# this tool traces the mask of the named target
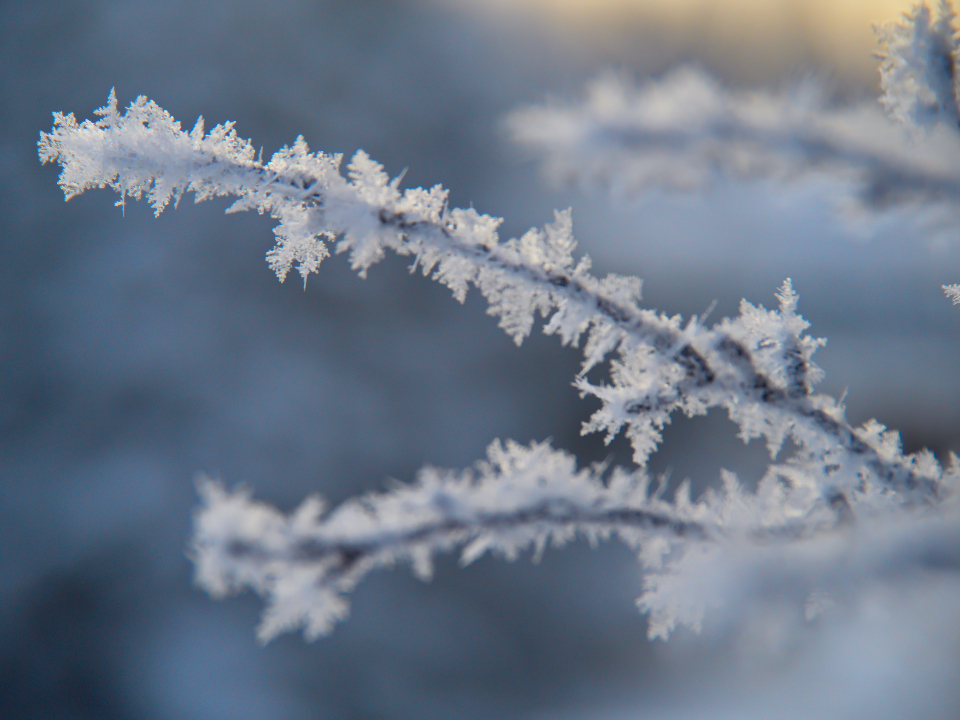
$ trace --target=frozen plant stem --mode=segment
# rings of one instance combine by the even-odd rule
[[[638,549],[646,538],[705,539],[722,528],[708,528],[705,522],[646,493],[646,475],[617,471],[604,481],[602,469],[577,470],[574,458],[540,443],[527,448],[511,443],[494,443],[489,450],[489,462],[480,464],[475,472],[451,473],[428,468],[421,471],[415,484],[347,502],[325,517],[322,501],[309,499],[289,518],[251,500],[245,491],[229,493],[211,480],[200,484],[205,506],[197,515],[194,543],[199,583],[218,595],[249,584],[272,599],[259,634],[266,639],[302,621],[308,637],[326,633],[334,620],[342,618],[347,608],[342,598],[370,569],[408,560],[422,579],[431,576],[433,553],[463,546],[462,560],[466,564],[490,549],[514,559],[525,547],[534,546],[537,558],[549,543],[559,546],[580,533],[594,541],[614,534]],[[294,587],[276,582],[277,578],[300,578]]]
[[[743,303],[740,317],[705,329],[694,316],[688,323],[639,307],[640,280],[612,275],[600,279],[590,275],[587,257],[575,263],[570,211],[557,213],[554,225],[528,231],[521,239],[500,243],[495,229],[502,220],[468,210],[446,208],[443,188],[399,190],[378,165],[361,150],[349,164],[347,178],[339,173],[340,156],[310,153],[303,139],[279,151],[266,166],[255,159],[251,143],[238,139],[231,124],[216,127],[205,136],[201,119],[189,135],[163,110],[142,96],[121,116],[113,94],[107,106],[97,111],[102,120],[78,124],[72,115],[57,114],[53,132],[41,134],[40,157],[63,164],[60,182],[68,198],[94,187],[114,187],[123,197],[147,195],[157,213],[190,190],[198,201],[225,194],[239,198],[227,212],[254,209],[278,217],[277,245],[266,257],[282,280],[295,262],[305,279],[329,253],[327,243],[337,238],[337,252],[349,252],[353,268],[363,273],[389,249],[415,259],[413,265],[446,285],[461,302],[473,283],[490,301],[489,311],[518,344],[530,333],[537,312],[549,319],[544,332],[559,334],[564,343],[575,343],[586,333],[585,358],[577,387],[605,403],[586,426],[613,436],[626,424],[637,463],[642,467],[660,439],[659,430],[676,409],[693,416],[721,406],[740,424],[744,440],[764,436],[774,456],[788,437],[813,451],[845,451],[889,488],[935,495],[935,488],[912,458],[881,452],[867,435],[849,426],[834,399],[811,392],[821,373],[810,358],[823,341],[802,334],[809,324],[795,313],[797,298],[788,279],[781,288],[779,313]],[[616,350],[612,386],[592,386],[582,375]]]
[[[768,475],[755,493],[745,493],[732,473],[722,473],[723,491],[709,491],[696,504],[690,501],[685,483],[672,503],[662,500],[663,483],[651,494],[648,475],[641,471],[577,469],[574,457],[543,444],[493,443],[474,471],[421,470],[415,483],[350,500],[327,514],[320,498],[310,498],[288,516],[253,500],[244,488],[230,493],[218,483],[206,480],[199,485],[204,502],[196,516],[193,544],[198,583],[217,597],[249,587],[269,600],[258,634],[263,641],[301,625],[309,639],[328,633],[349,611],[345,597],[370,570],[408,561],[420,579],[430,579],[434,554],[459,548],[464,566],[489,551],[512,560],[531,547],[535,562],[549,544],[558,547],[581,535],[592,543],[614,536],[636,551],[647,574],[644,593],[637,604],[651,614],[650,635],[666,637],[678,622],[698,628],[706,606],[723,603],[715,598],[735,587],[748,598],[758,580],[774,587],[783,598],[800,606],[811,598],[854,591],[878,582],[907,581],[929,567],[944,571],[960,569],[960,527],[955,499],[935,512],[908,511],[894,498],[865,494],[857,500],[865,516],[837,531],[835,508],[812,502],[802,483],[787,486]],[[713,571],[704,577],[703,559],[710,561]]]

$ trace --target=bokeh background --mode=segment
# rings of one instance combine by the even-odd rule
[[[230,119],[268,155],[302,133],[313,148],[349,154],[362,147],[408,186],[444,184],[453,204],[504,217],[504,237],[551,220],[553,208],[573,206],[576,233],[598,271],[641,275],[648,304],[669,313],[701,313],[715,300],[714,320],[735,312],[741,297],[770,305],[783,278],[792,277],[813,332],[831,340],[816,358],[827,373],[824,390],[847,395],[848,416],[857,424],[873,417],[902,430],[906,447],[960,451],[960,314],[943,298],[939,285],[960,281],[960,238],[927,237],[910,215],[889,215],[865,232],[836,217],[834,187],[826,178],[786,188],[763,182],[717,187],[694,197],[649,193],[617,200],[540,183],[534,164],[508,144],[502,118],[521,103],[578,95],[584,82],[609,66],[645,78],[694,62],[733,87],[777,88],[817,76],[841,102],[869,101],[878,94],[871,23],[894,18],[907,5],[893,1],[607,0],[309,0],[179,2],[34,0],[0,5],[0,579],[0,718],[180,719],[663,717],[957,717],[957,614],[910,623],[884,613],[848,618],[840,633],[815,627],[802,639],[710,629],[651,644],[633,604],[643,583],[636,561],[624,548],[572,546],[535,564],[484,559],[464,570],[448,558],[428,585],[401,569],[372,576],[354,592],[352,619],[316,644],[289,635],[261,648],[253,637],[261,604],[250,596],[215,602],[192,586],[187,547],[198,472],[254,487],[257,496],[288,510],[313,491],[334,502],[412,475],[424,464],[461,468],[479,459],[492,439],[552,440],[587,461],[629,462],[629,449],[578,434],[592,407],[572,390],[578,352],[536,334],[517,349],[473,296],[461,307],[443,290],[390,257],[361,281],[336,257],[306,284],[277,282],[262,259],[273,243],[269,217],[222,214],[226,201],[182,205],[154,219],[144,203],[114,208],[115,196],[94,191],[64,204],[55,168],[39,166],[34,145],[56,110],[88,119],[114,86],[122,104],[146,94],[189,127],[201,113],[210,125]],[[723,415],[672,424],[652,468],[704,488],[725,466],[753,483],[767,460],[762,445],[743,446]],[[902,611],[924,616],[920,601]]]

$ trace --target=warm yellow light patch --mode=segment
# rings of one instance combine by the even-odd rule
[[[631,15],[653,15],[666,18],[685,19],[696,16],[734,15],[748,23],[760,23],[771,20],[775,22],[798,14],[817,17],[823,21],[850,23],[874,22],[894,18],[911,6],[908,0],[497,0],[467,0],[464,4],[510,12],[528,13],[533,12],[558,22],[602,22],[612,17]]]
[[[814,65],[834,73],[837,79],[871,83],[876,74],[874,25],[898,19],[913,3],[909,0],[438,0],[458,6],[490,11],[502,20],[523,19],[554,28],[566,42],[589,48],[603,47],[615,58],[629,63],[632,50],[638,57],[643,48],[631,48],[631,42],[647,45],[647,56],[657,52],[681,60],[686,56],[748,79],[774,76]]]

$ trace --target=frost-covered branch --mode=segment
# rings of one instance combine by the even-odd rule
[[[616,469],[605,478],[602,468],[577,469],[575,459],[544,444],[524,445],[494,443],[474,473],[423,469],[414,484],[348,501],[327,515],[320,498],[310,498],[289,516],[251,499],[248,490],[229,492],[210,480],[200,485],[204,503],[196,517],[193,547],[199,584],[217,597],[249,587],[268,600],[259,635],[264,641],[301,626],[309,639],[325,634],[348,613],[347,595],[370,570],[407,562],[421,579],[431,577],[434,554],[460,548],[463,565],[490,551],[511,560],[531,548],[535,561],[549,544],[557,548],[580,535],[592,542],[615,537],[637,552],[645,571],[645,591],[637,603],[651,616],[649,635],[665,637],[678,623],[698,628],[707,607],[747,603],[774,595],[800,609],[839,591],[856,592],[870,582],[916,572],[926,566],[942,571],[960,571],[960,514],[948,507],[907,513],[888,493],[867,489],[855,499],[861,516],[855,533],[836,527],[835,513],[803,481],[787,486],[770,473],[754,493],[745,493],[732,473],[724,473],[722,491],[708,491],[697,503],[690,502],[687,485],[681,486],[673,503],[662,500],[663,483],[651,494],[647,474]]]
[[[446,472],[428,468],[421,471],[415,484],[349,501],[325,516],[322,500],[310,498],[288,517],[251,499],[246,491],[229,492],[210,480],[201,485],[204,505],[196,518],[194,544],[199,584],[217,595],[249,585],[271,601],[260,632],[265,639],[302,624],[308,636],[324,635],[347,611],[344,596],[369,570],[401,561],[410,562],[419,578],[430,578],[434,553],[461,546],[464,565],[491,550],[512,560],[530,546],[538,557],[549,544],[560,546],[580,533],[594,541],[616,535],[632,546],[665,549],[681,538],[704,538],[717,531],[715,518],[688,505],[672,506],[647,493],[646,474],[615,471],[605,483],[600,469],[578,470],[574,458],[540,443],[527,447],[496,442],[488,449],[489,461],[478,465],[476,472]]]
[[[572,344],[585,335],[583,373],[617,351],[610,384],[594,385],[581,375],[576,382],[582,392],[597,397],[603,404],[583,429],[607,432],[608,441],[624,427],[641,467],[661,440],[660,430],[677,410],[693,416],[720,406],[739,424],[744,441],[763,436],[773,456],[790,437],[813,461],[828,458],[824,492],[841,495],[860,482],[864,473],[895,489],[936,498],[936,485],[924,462],[887,450],[888,441],[869,429],[852,429],[835,400],[812,392],[821,374],[810,358],[823,341],[802,334],[809,324],[796,313],[797,297],[788,280],[781,289],[779,312],[743,303],[739,317],[705,329],[694,316],[688,323],[640,307],[640,280],[621,276],[593,277],[587,257],[575,262],[570,212],[557,212],[554,224],[502,243],[495,232],[501,220],[469,210],[447,208],[444,188],[404,190],[361,150],[348,165],[346,177],[339,172],[341,157],[310,152],[302,138],[277,152],[266,165],[258,160],[249,141],[238,139],[232,124],[218,125],[205,136],[201,118],[189,134],[163,109],[141,96],[121,115],[113,93],[107,106],[97,111],[101,120],[78,123],[72,115],[56,114],[54,130],[40,135],[40,157],[63,165],[60,181],[68,198],[94,187],[113,187],[125,198],[147,196],[157,213],[187,192],[194,192],[198,201],[222,194],[238,198],[227,211],[256,209],[278,218],[276,247],[267,254],[268,262],[282,280],[295,263],[304,280],[329,253],[328,243],[349,254],[353,268],[363,273],[389,250],[414,258],[414,265],[444,284],[462,301],[470,285],[477,286],[490,303],[489,311],[518,343],[530,333],[537,313],[548,319],[545,330]]]
[[[848,185],[850,197],[863,209],[936,204],[953,225],[960,221],[960,136],[957,131],[955,15],[949,3],[941,2],[939,18],[932,23],[929,10],[920,4],[900,22],[878,28],[884,106],[896,120],[929,130],[925,135],[909,134],[889,120],[876,104],[842,107],[828,101],[814,82],[780,94],[729,91],[700,71],[684,68],[638,87],[622,77],[607,74],[589,85],[582,102],[538,104],[517,110],[507,120],[514,140],[541,159],[545,175],[552,181],[608,185],[623,193],[645,188],[700,189],[725,178],[786,180],[823,173]]]
[[[960,44],[956,35],[956,14],[949,0],[940,0],[937,19],[933,21],[929,8],[924,4],[914,5],[909,13],[904,13],[901,21],[886,23],[876,29],[881,47],[879,55],[881,83],[884,93],[880,101],[895,119],[909,126],[930,127],[942,122],[953,130],[960,128],[960,96],[958,92],[957,75]]]

